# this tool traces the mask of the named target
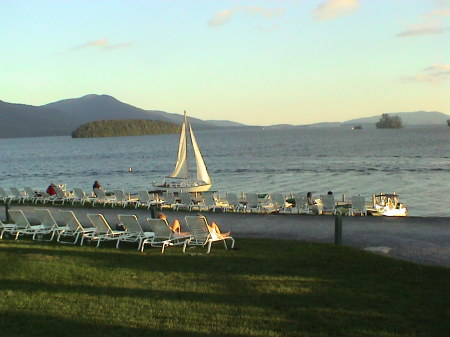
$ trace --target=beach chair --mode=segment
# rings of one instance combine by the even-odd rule
[[[24,188],[25,194],[25,196],[23,200],[25,203],[25,201],[33,203],[37,202],[36,201],[36,197],[37,199],[36,192],[30,187],[28,186]]]
[[[184,244],[184,241],[190,238],[190,234],[180,234],[173,231],[170,227],[166,219],[157,219],[147,218],[147,221],[154,233],[154,236],[151,238],[143,240],[141,247],[141,251],[143,251],[145,244],[150,244],[151,247],[161,247],[161,252],[164,253],[165,248],[169,246],[180,245]]]
[[[322,208],[321,213],[324,214],[328,214],[330,213],[334,215],[336,214],[335,201],[334,196],[332,195],[320,195],[321,205],[322,203]]]
[[[19,190],[17,187],[11,187],[10,190],[12,194],[11,198],[10,196],[10,201],[17,201],[17,203],[19,203],[25,199],[25,193],[20,191]]]
[[[73,192],[72,205],[79,203],[80,205],[84,205],[86,201],[90,201],[91,200],[90,198],[82,188],[73,188]]]
[[[308,195],[304,194],[297,193],[293,195],[295,202],[296,206],[296,210],[298,214],[312,214],[312,210],[310,208],[310,204],[309,206],[307,196]]]
[[[114,205],[115,199],[115,197],[113,196],[107,196],[106,193],[103,189],[94,188],[95,198],[93,201],[92,205],[95,206],[96,202],[98,204],[103,204],[103,206],[107,206],[105,205],[108,204]]]
[[[127,242],[138,242],[138,250],[140,250],[143,241],[151,238],[154,236],[154,232],[145,232],[140,224],[138,219],[136,215],[127,215],[119,214],[118,217],[120,222],[126,230],[117,240],[116,248],[119,248],[120,241]]]
[[[180,198],[180,202],[175,204],[175,209],[177,212],[180,208],[186,210],[191,211],[192,207],[195,206],[195,205],[189,193],[190,192],[180,192],[179,194]]]
[[[124,190],[115,190],[113,191],[115,198],[115,199],[113,202],[114,206],[121,206],[124,208],[130,204],[135,205],[136,203],[136,201],[130,200],[125,193]]]
[[[7,203],[11,198],[11,196],[6,192],[4,188],[0,187],[0,201],[4,201],[2,202]]]
[[[163,192],[163,198],[161,208],[167,208],[174,209],[176,204],[176,202],[175,197],[173,192]]]
[[[59,233],[57,238],[57,242],[64,243],[75,244],[81,236],[80,246],[82,246],[85,239],[91,239],[95,232],[96,228],[94,227],[86,227],[82,225],[78,219],[73,211],[63,210],[59,210],[59,214],[65,226],[63,231]],[[74,242],[61,241],[61,238],[70,236],[74,238]]]
[[[65,202],[66,201],[71,201],[73,197],[69,196],[60,186],[56,185],[55,184],[54,188],[56,192],[56,195],[51,196],[51,198],[52,204],[61,203],[62,206]]]
[[[243,203],[239,202],[239,200],[236,193],[228,192],[226,194],[226,199],[229,206],[229,210],[231,210],[235,212],[239,212],[244,210],[245,206]]]
[[[12,233],[16,228],[18,226],[15,224],[7,224],[3,223],[0,219],[0,239],[4,238],[3,237],[3,233],[6,232]]]
[[[16,241],[20,235],[32,235],[33,241],[38,233],[45,234],[48,232],[39,225],[31,225],[22,210],[9,210],[9,215],[11,216],[12,220],[16,225],[16,227],[10,231],[11,230],[5,230],[5,232],[8,232],[15,236]]]
[[[60,227],[55,220],[51,213],[48,209],[44,209],[37,208],[35,211],[39,218],[41,223],[40,224],[42,233],[40,234],[51,234],[51,235],[50,239],[43,241],[52,241],[55,236],[55,234],[59,235],[60,232],[65,230],[65,227]],[[39,237],[38,235],[35,236]]]
[[[124,234],[124,231],[112,230],[108,222],[102,214],[87,214],[88,218],[92,224],[96,229],[93,236],[90,239],[93,241],[97,241],[97,247],[99,247],[101,241],[118,240],[120,236]]]
[[[292,213],[292,208],[290,203],[287,203],[285,198],[282,194],[278,193],[275,193],[270,195],[270,201],[274,210],[274,211],[278,211],[280,213]]]
[[[209,253],[213,242],[223,241],[226,250],[228,248],[225,240],[231,240],[231,248],[234,248],[235,241],[233,237],[226,235],[217,233],[214,231],[210,230],[206,217],[202,216],[186,216],[185,220],[191,234],[190,238],[184,242],[183,248],[183,252],[185,252],[187,246],[207,246],[207,253]]]
[[[136,203],[135,204],[135,208],[142,207],[140,206],[147,207],[148,210],[152,204],[152,200],[148,191],[138,191],[138,199]]]
[[[211,192],[204,192],[202,193],[203,199],[203,204],[206,209],[210,211],[212,210],[214,212],[218,209],[220,209],[223,213],[227,210],[231,209],[231,207],[227,202],[221,201],[215,198],[214,194]],[[200,208],[199,211],[201,210]]]
[[[365,203],[365,197],[361,196],[352,196],[351,201],[350,215],[353,215],[358,214],[367,216],[367,211]]]

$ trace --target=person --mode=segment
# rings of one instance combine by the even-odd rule
[[[181,230],[181,225],[179,220],[177,219],[176,218],[173,222],[172,226],[169,225],[170,229],[175,233],[182,235],[185,235],[190,233],[182,233]],[[160,219],[167,220],[167,218],[165,214],[161,212],[160,212],[157,214],[157,218]]]
[[[52,182],[48,187],[46,191],[46,193],[50,195],[51,196],[56,195],[57,193],[55,187],[55,186]]]
[[[312,192],[308,192],[307,195],[307,199],[308,205],[315,205],[316,203],[313,198],[312,196]]]
[[[95,192],[96,187],[98,189],[102,189],[102,187],[99,182],[100,181],[96,180],[95,181],[93,185],[93,190],[94,196],[97,196]]]

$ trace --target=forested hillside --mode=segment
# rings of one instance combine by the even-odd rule
[[[175,124],[161,121],[127,119],[125,120],[105,120],[90,122],[82,125],[72,132],[72,138],[86,138],[105,137],[128,136],[137,136],[159,134],[163,134],[178,133],[180,130],[180,126]]]

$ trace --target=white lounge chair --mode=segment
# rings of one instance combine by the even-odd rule
[[[80,236],[81,238],[80,246],[82,246],[85,239],[90,239],[94,234],[97,228],[93,227],[84,227],[80,222],[73,211],[63,210],[59,210],[59,214],[65,225],[64,231],[60,232],[57,239],[57,242],[64,243],[76,244]],[[61,241],[61,238],[70,236],[74,238],[74,242]]]
[[[280,213],[292,213],[292,204],[288,203],[283,195],[279,193],[275,193],[270,195],[270,201],[274,210],[279,212]]]
[[[136,201],[134,201],[127,197],[127,196],[124,191],[125,190],[115,190],[113,191],[115,199],[113,202],[115,207],[116,206],[121,206],[124,208],[130,204],[135,205],[136,203]]]
[[[351,201],[350,215],[354,216],[352,215],[358,214],[367,216],[367,211],[365,203],[365,197],[361,196],[352,196]]]
[[[0,187],[0,201],[4,201],[2,202],[7,203],[11,198],[11,196],[3,189],[5,188]]]
[[[49,233],[40,225],[31,225],[22,210],[9,210],[9,213],[13,221],[17,226],[12,230],[5,230],[5,232],[8,232],[15,236],[16,241],[20,235],[32,235],[33,241],[38,233],[44,234]]]
[[[202,216],[186,216],[185,219],[188,227],[191,233],[191,237],[185,241],[183,248],[183,252],[185,252],[187,246],[207,246],[207,253],[210,253],[212,242],[223,241],[226,250],[228,248],[225,240],[232,240],[231,248],[234,248],[235,241],[233,237],[226,235],[217,233],[214,231],[210,230],[206,217]]]
[[[124,231],[111,230],[112,229],[108,222],[102,214],[87,214],[88,218],[92,224],[96,229],[95,233],[91,238],[92,241],[97,241],[97,247],[99,247],[101,241],[118,240],[120,236],[124,234]]]
[[[106,204],[110,204],[113,205],[115,201],[115,197],[113,196],[107,196],[105,191],[102,189],[94,188],[95,198],[93,201],[92,205],[95,206],[96,203],[101,204],[103,204],[103,206],[106,206]]]
[[[297,213],[300,214],[311,214],[312,212],[308,203],[307,195],[306,194],[302,194],[298,193],[293,195],[295,201]]]
[[[138,199],[136,203],[135,204],[135,208],[142,207],[140,206],[147,207],[148,210],[152,204],[152,200],[148,191],[138,191]]]
[[[163,192],[163,199],[162,208],[167,208],[174,209],[176,205],[176,202],[175,197],[173,192]]]
[[[41,234],[51,234],[51,235],[50,239],[44,241],[52,241],[55,235],[55,234],[59,235],[59,233],[65,230],[65,227],[60,227],[55,220],[51,213],[48,209],[37,208],[35,211],[39,218],[41,222],[40,224],[41,228]]]
[[[184,241],[190,238],[190,234],[185,235],[174,232],[170,227],[166,219],[157,219],[147,218],[147,221],[154,233],[154,235],[152,238],[143,240],[141,247],[141,251],[143,251],[145,244],[149,244],[153,247],[161,247],[161,252],[164,253],[164,251],[167,246],[180,245],[184,244]]]
[[[51,196],[50,199],[52,202],[52,204],[61,203],[62,206],[66,201],[70,201],[74,198],[71,196],[63,190],[60,186],[56,185],[55,184],[54,188],[56,192],[56,195]]]
[[[25,194],[25,196],[23,200],[25,203],[25,201],[33,203],[37,202],[36,201],[36,197],[37,199],[36,192],[30,187],[28,186],[24,188]]]
[[[79,203],[80,205],[84,205],[86,201],[91,201],[91,199],[90,198],[82,188],[73,188],[73,194],[72,205]]]
[[[227,202],[230,207],[230,210],[237,212],[243,211],[245,209],[245,205],[239,201],[239,200],[236,193],[228,192],[226,194],[226,198]]]
[[[327,213],[336,214],[335,201],[334,196],[332,195],[320,195],[320,199],[322,204],[321,214]]]
[[[180,202],[175,204],[175,210],[184,209],[190,211],[191,211],[192,207],[195,206],[193,201],[189,193],[190,192],[179,192]]]
[[[17,201],[20,205],[20,202],[24,200],[25,198],[25,193],[20,191],[19,190],[17,187],[11,187],[10,190],[12,194],[11,198],[10,196],[10,201]]]
[[[203,192],[202,194],[203,198],[203,202],[207,210],[211,210],[214,212],[218,209],[220,209],[223,213],[227,210],[231,209],[231,207],[228,203],[228,202],[221,201],[215,198],[214,194],[211,192]]]
[[[154,236],[154,232],[145,232],[140,224],[138,219],[136,215],[127,215],[119,214],[118,217],[120,222],[126,230],[118,239],[116,246],[118,248],[121,241],[126,242],[138,242],[138,250],[140,250],[143,241],[151,238]]]
[[[5,232],[13,234],[11,233],[16,229],[17,225],[15,224],[7,224],[3,223],[0,219],[0,239],[4,238],[3,237],[3,233]]]

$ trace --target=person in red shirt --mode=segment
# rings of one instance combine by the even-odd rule
[[[48,187],[46,191],[46,193],[47,193],[51,196],[56,195],[57,193],[54,187],[54,185],[52,182]]]

